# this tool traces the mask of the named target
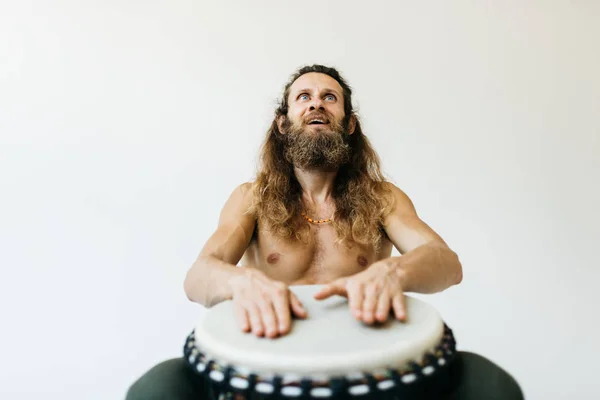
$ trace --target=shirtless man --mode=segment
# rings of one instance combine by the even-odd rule
[[[316,65],[302,68],[293,75],[287,85],[262,149],[261,164],[255,181],[242,184],[233,191],[222,210],[217,229],[207,242],[185,278],[184,291],[191,301],[210,307],[224,300],[232,300],[239,329],[273,339],[289,332],[292,317],[302,318],[306,316],[304,307],[289,289],[289,285],[324,284],[315,297],[318,301],[335,294],[347,297],[350,311],[355,318],[369,324],[389,318],[405,319],[404,292],[435,293],[462,282],[462,268],[458,257],[437,233],[419,218],[411,201],[403,191],[383,178],[377,156],[363,132],[359,120],[352,107],[351,89],[335,69]],[[522,399],[517,383],[502,369],[482,357],[469,353],[461,353],[461,371],[451,398],[504,399]],[[134,384],[128,394],[128,399],[197,399],[203,389],[180,359],[166,362],[152,369]],[[401,255],[396,257],[390,256],[394,246]],[[164,383],[157,389],[156,381]]]

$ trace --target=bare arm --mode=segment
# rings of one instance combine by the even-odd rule
[[[259,270],[252,268],[240,268],[236,266],[250,243],[256,224],[256,217],[247,212],[252,203],[252,184],[243,184],[234,190],[221,212],[217,229],[204,246],[199,256],[188,272],[184,284],[186,295],[190,300],[209,307],[225,300],[232,300],[235,316],[242,331],[251,332],[258,336],[277,337],[290,331],[292,314],[300,318],[306,317],[306,311],[298,299],[284,283],[272,280]]]
[[[184,283],[184,289],[187,296],[191,301],[210,307],[224,300],[231,299],[232,293],[230,282],[233,278],[247,272],[236,266],[250,243],[256,222],[254,216],[246,213],[252,201],[252,187],[250,183],[245,183],[235,189],[225,204],[221,212],[217,229],[204,245],[197,259],[187,273]]]
[[[321,300],[335,294],[348,297],[351,311],[356,318],[368,324],[385,321],[392,309],[397,320],[405,320],[406,312],[404,292],[435,293],[459,283],[462,279],[462,267],[457,256],[447,245],[440,236],[419,218],[410,199],[399,189],[393,185],[389,184],[393,198],[393,209],[383,223],[385,231],[397,249],[402,255],[398,257],[390,257],[373,263],[366,269],[350,277],[344,277],[324,286],[322,290],[314,295],[316,299]]]
[[[452,251],[440,236],[424,222],[419,218],[412,202],[405,193],[393,185],[389,183],[395,205],[393,210],[384,222],[384,228],[396,248],[402,255],[398,257],[391,257],[382,261],[398,272],[402,282],[403,290],[407,292],[430,293],[439,292],[462,281],[462,267],[456,253]]]

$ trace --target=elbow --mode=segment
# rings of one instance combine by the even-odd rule
[[[458,256],[455,252],[452,252],[453,257],[454,261],[454,269],[453,280],[452,284],[454,285],[458,285],[462,282],[463,278],[463,270],[462,265]]]
[[[446,279],[446,288],[453,286],[458,285],[463,281],[463,270],[461,262],[457,253],[444,243],[437,242],[433,244],[437,250],[439,264],[444,266]]]
[[[183,283],[183,288],[185,295],[189,301],[193,302],[197,302],[196,301],[194,294],[192,281],[191,274],[192,273],[191,268],[187,273]]]
[[[203,305],[205,305],[203,302],[199,292],[199,278],[202,274],[201,273],[203,261],[202,258],[198,258],[188,271],[185,276],[183,284],[183,288],[185,295],[189,301]]]
[[[456,273],[454,285],[459,285],[461,282],[462,284],[463,276],[462,267],[459,265],[457,273]]]
[[[186,296],[188,300],[194,302],[194,298],[192,288],[190,274],[191,271],[188,271],[184,280],[183,285],[183,289]]]

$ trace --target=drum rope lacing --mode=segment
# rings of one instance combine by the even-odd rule
[[[220,364],[210,358],[197,347],[195,339],[195,330],[188,335],[183,349],[184,357],[193,370],[204,379],[208,378],[218,389],[219,393],[239,393],[248,394],[254,391],[275,398],[297,398],[301,399],[320,398],[334,398],[339,394],[352,397],[378,393],[399,392],[417,383],[435,375],[449,365],[456,353],[456,343],[452,330],[444,323],[444,333],[440,342],[433,351],[426,353],[420,363],[412,362],[400,370],[389,368],[382,374],[361,373],[361,377],[333,377],[330,381],[320,382],[304,379],[283,383],[283,377],[277,376],[267,379],[261,378],[256,374],[247,374],[239,372],[233,366]]]

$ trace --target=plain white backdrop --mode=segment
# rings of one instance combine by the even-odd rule
[[[163,359],[180,356],[184,340],[203,309],[186,300],[182,287],[185,274],[214,228],[222,205],[236,185],[253,177],[257,153],[286,79],[298,67],[315,62],[337,67],[355,89],[355,102],[366,133],[379,151],[387,176],[412,198],[420,215],[457,251],[464,265],[464,283],[445,292],[424,297],[436,306],[454,331],[461,349],[480,353],[505,367],[522,385],[528,399],[597,399],[599,274],[597,257],[600,235],[600,2],[591,1],[342,1],[302,2],[262,1],[0,1],[0,7],[0,291],[3,323],[0,345],[0,397],[8,399],[121,399],[134,379]]]

